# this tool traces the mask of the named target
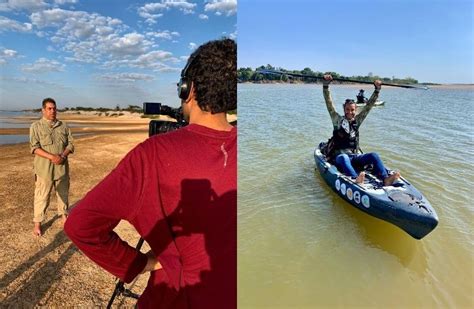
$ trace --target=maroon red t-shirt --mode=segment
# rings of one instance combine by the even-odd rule
[[[113,230],[121,219],[129,221],[149,244],[163,267],[159,271],[152,272],[147,286],[138,303],[139,307],[160,308],[235,308],[236,304],[237,182],[237,132],[235,128],[228,132],[215,130],[195,124],[191,124],[179,130],[149,138],[131,151],[108,176],[86,195],[70,213],[65,226],[66,233],[82,252],[103,268],[126,282],[132,281],[144,268],[147,260],[146,256],[121,240]]]

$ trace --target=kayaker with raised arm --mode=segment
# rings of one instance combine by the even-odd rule
[[[361,169],[368,164],[372,164],[374,168],[374,174],[383,181],[385,187],[391,185],[401,176],[398,171],[391,175],[388,175],[387,171],[382,161],[377,153],[371,153],[361,154],[359,150],[359,127],[365,119],[377,100],[381,87],[382,83],[379,79],[374,81],[375,90],[361,112],[357,114],[357,106],[353,99],[346,99],[344,106],[344,116],[339,115],[336,111],[331,96],[329,89],[329,85],[333,79],[331,75],[324,75],[323,86],[323,91],[325,102],[333,124],[333,135],[328,145],[328,150],[327,154],[329,161],[333,162],[341,172],[356,179],[357,183],[362,184],[365,179],[365,174],[363,171],[357,174],[356,169]]]
[[[357,101],[357,103],[363,104],[367,103],[367,99],[364,94],[364,89],[360,89],[360,90],[357,96],[356,95]]]

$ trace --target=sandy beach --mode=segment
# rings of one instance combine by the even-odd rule
[[[29,143],[0,146],[1,159],[0,164],[0,206],[0,245],[1,249],[0,254],[0,302],[2,307],[31,307],[35,306],[60,307],[105,307],[115,287],[115,278],[95,265],[74,246],[63,232],[61,220],[56,215],[56,198],[53,194],[43,227],[43,236],[39,238],[32,235],[33,196],[34,190],[33,157],[29,152]],[[75,137],[75,153],[69,156],[71,184],[69,196],[71,206],[77,202],[115,167],[128,151],[148,137],[148,124],[150,119],[141,118],[137,115],[125,115],[118,117],[108,117],[92,115],[60,114],[58,119],[73,123],[81,122],[84,126],[72,128],[73,134],[84,133],[88,134]],[[116,229],[117,233],[132,246],[136,246],[139,236],[127,222],[121,222]],[[136,293],[142,293],[149,275],[141,275],[129,287]],[[114,305],[126,307],[133,307],[136,300],[120,297],[115,300]],[[22,134],[26,129],[5,129],[14,134]],[[145,245],[141,250],[145,252],[149,249]],[[33,119],[20,119],[30,123]]]

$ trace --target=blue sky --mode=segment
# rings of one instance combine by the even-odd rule
[[[422,82],[455,83],[473,83],[473,0],[317,0],[238,0],[238,29],[239,35],[238,66],[255,68],[261,65],[271,64],[273,66],[299,70],[308,67],[315,71],[334,71],[347,76],[358,75],[366,75],[370,72],[383,77],[412,77]]]
[[[237,38],[237,0],[169,0],[143,1],[109,0],[0,0],[0,109],[14,110],[39,107],[43,98],[54,97],[59,107],[88,106],[101,106],[108,107],[138,105],[145,101],[160,102],[177,107],[180,103],[176,93],[176,83],[190,53],[198,46],[210,40],[226,37]]]

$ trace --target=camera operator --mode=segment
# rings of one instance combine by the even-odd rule
[[[236,44],[233,40],[223,39],[209,42],[199,47],[190,57],[181,74],[178,90],[184,116],[189,125],[174,131],[153,136],[133,149],[110,174],[86,195],[70,213],[65,226],[66,233],[82,252],[104,269],[126,282],[131,282],[139,273],[151,272],[148,284],[137,303],[139,308],[236,308],[237,179],[237,129],[227,122],[226,111],[236,109],[237,89]],[[152,250],[145,255],[121,240],[113,230],[121,219],[131,223],[150,246]]]

